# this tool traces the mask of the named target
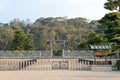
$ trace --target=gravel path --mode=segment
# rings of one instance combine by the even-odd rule
[[[79,71],[69,70],[49,70],[47,71],[0,71],[0,80],[120,80],[120,72],[105,72],[89,71],[81,71],[77,70]]]

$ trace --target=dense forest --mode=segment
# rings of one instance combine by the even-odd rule
[[[89,21],[85,18],[80,18],[82,17],[67,19],[67,17],[55,17],[57,18],[52,17],[44,18],[42,17],[38,19],[33,23],[28,19],[25,21],[19,19],[15,19],[11,21],[8,23],[0,23],[0,50],[11,50],[11,45],[14,40],[15,36],[15,31],[21,30],[27,35],[32,34],[33,36],[33,44],[31,43],[34,47],[33,50],[49,50],[49,43],[48,45],[46,41],[49,40],[68,40],[67,44],[66,45],[66,49],[69,50],[74,50],[78,49],[77,45],[87,40],[90,33],[102,33],[102,32],[98,30],[99,25],[100,25],[97,20]],[[61,48],[61,46],[59,45],[54,44],[54,50],[62,49]]]

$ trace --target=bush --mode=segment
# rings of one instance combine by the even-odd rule
[[[120,60],[117,60],[116,63],[117,70],[120,70]]]

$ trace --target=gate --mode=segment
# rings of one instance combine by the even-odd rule
[[[69,69],[69,66],[68,61],[53,61],[52,64],[52,69]]]

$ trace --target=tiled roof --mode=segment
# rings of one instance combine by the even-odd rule
[[[96,50],[106,50],[111,49],[111,46],[109,45],[90,45],[90,48]]]

